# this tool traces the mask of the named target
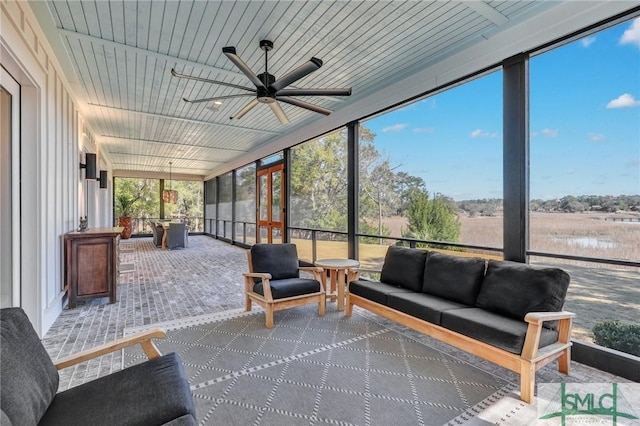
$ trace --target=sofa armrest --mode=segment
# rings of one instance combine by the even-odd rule
[[[528,313],[525,317],[525,321],[532,323],[542,323],[548,321],[560,320],[570,318],[574,318],[576,315],[573,313],[565,311],[559,312],[532,312]]]
[[[141,345],[148,359],[158,358],[162,355],[152,341],[153,338],[166,338],[166,332],[160,328],[152,328],[152,329],[121,338],[105,344],[63,358],[58,360],[54,363],[55,367],[59,370],[82,362],[87,361],[112,352],[137,344]]]
[[[560,312],[530,312],[525,317],[525,321],[528,323],[528,327],[521,355],[522,359],[533,360],[538,356],[538,350],[543,323],[547,321],[558,321],[558,340],[556,344],[563,345],[571,345],[570,341],[571,337],[572,321],[576,314],[570,312],[562,311]]]

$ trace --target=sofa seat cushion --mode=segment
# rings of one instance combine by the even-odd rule
[[[429,252],[418,249],[414,249],[398,246],[390,246],[387,250],[379,281],[395,286],[406,288],[417,292],[421,291],[423,280],[425,266],[425,262]]]
[[[449,310],[442,312],[441,324],[443,327],[515,354],[521,355],[528,326],[526,322],[510,318],[478,308],[466,308],[464,309]],[[555,343],[558,338],[558,331],[542,328],[539,348]]]
[[[441,324],[441,313],[447,310],[464,308],[469,306],[463,304],[434,296],[421,293],[395,292],[388,294],[387,300],[389,307],[405,313],[412,316],[437,325]]]
[[[522,321],[528,312],[557,312],[562,310],[570,280],[569,275],[559,268],[537,267],[522,263],[506,261],[489,261],[486,274],[475,306],[497,313],[509,316]]]
[[[468,258],[433,252],[429,256],[425,264],[424,282],[421,291],[425,293],[440,297],[467,305],[474,306],[483,281],[485,270],[485,260],[477,258]]]
[[[279,299],[319,292],[321,288],[320,284],[317,280],[306,278],[288,278],[290,279],[270,280],[269,282],[273,299]],[[254,285],[254,292],[264,296],[264,291],[262,281]]]
[[[111,426],[122,425],[161,425],[186,415],[192,416],[195,424],[196,415],[192,396],[186,376],[179,357],[176,353],[170,353],[78,386],[57,394],[39,425],[107,425]]]
[[[349,287],[349,293],[359,296],[383,305],[387,305],[387,295],[391,293],[403,292],[406,293],[414,293],[413,291],[393,285],[376,281],[360,280],[350,282]]]

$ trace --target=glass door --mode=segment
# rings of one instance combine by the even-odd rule
[[[257,239],[257,243],[282,243],[282,237],[284,233],[285,198],[284,187],[284,165],[281,164],[257,171],[257,214],[258,218]]]
[[[0,67],[0,307],[20,306],[20,284],[18,264],[19,258],[19,232],[17,231],[19,224],[18,180],[16,175],[17,169],[17,157],[19,149],[20,86],[4,68]]]

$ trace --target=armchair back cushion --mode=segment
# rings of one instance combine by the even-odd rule
[[[390,246],[387,251],[381,272],[380,281],[387,284],[408,289],[419,292],[422,288],[425,265],[428,253],[427,251],[413,249],[397,246]]]
[[[54,398],[59,386],[59,376],[55,367],[24,311],[19,308],[5,308],[0,311],[0,359],[2,375],[2,392],[0,392],[0,403],[2,411],[13,424],[38,424],[50,404]]]
[[[537,267],[522,263],[506,261],[489,261],[486,274],[475,306],[494,312],[506,315],[517,319],[524,320],[525,315],[530,312],[557,312],[562,310],[570,279],[569,275],[559,268]]]
[[[278,280],[292,278],[299,278],[299,264],[296,246],[293,244],[256,244],[251,247],[251,260],[250,271],[256,273],[267,273],[271,274],[273,280]],[[261,279],[255,279],[258,283]]]
[[[430,252],[426,264],[424,275],[424,283],[422,287],[422,292],[471,306],[474,305],[482,284],[485,272],[485,260],[477,258],[466,258],[434,252]]]

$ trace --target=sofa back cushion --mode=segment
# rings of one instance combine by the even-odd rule
[[[425,268],[423,285],[421,291],[425,293],[468,305],[474,306],[483,281],[485,270],[485,260],[477,258],[467,258],[432,252],[427,259]]]
[[[24,311],[19,308],[5,308],[0,311],[0,361],[2,376],[1,382],[0,403],[3,414],[14,424],[25,424],[34,425],[38,423],[53,400],[59,386],[59,377],[56,369]]]
[[[476,302],[477,307],[523,320],[526,314],[530,312],[554,312],[561,311],[563,306],[570,280],[569,274],[559,268],[537,267],[517,262],[503,261],[489,261],[487,271]]]
[[[427,251],[397,246],[390,246],[387,251],[381,273],[380,281],[392,285],[412,290],[417,292],[421,291],[426,260],[428,255]]]

